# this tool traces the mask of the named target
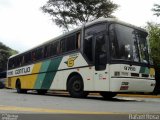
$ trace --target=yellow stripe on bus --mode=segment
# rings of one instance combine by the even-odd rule
[[[42,62],[39,63],[35,64],[33,68],[32,73],[34,75],[28,76],[30,77],[29,80],[30,84],[28,85],[28,89],[29,88],[33,89],[37,78],[38,76],[39,75],[35,73],[39,73],[42,63]]]
[[[16,83],[16,80],[19,79],[20,79],[21,83],[21,88],[26,89],[33,89],[34,87],[34,85],[38,75],[37,72],[38,74],[42,63],[38,63],[34,65],[31,75],[25,75],[27,76],[23,75],[25,76],[19,76],[10,78],[11,80],[11,88],[15,88],[16,86],[15,87]]]

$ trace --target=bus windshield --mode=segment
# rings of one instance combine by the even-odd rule
[[[118,24],[112,24],[110,27],[110,31],[111,49],[111,55],[112,59],[117,59],[129,61],[145,63],[148,63],[149,57],[148,53],[147,40],[146,42],[147,33],[143,31],[142,31],[129,27]]]

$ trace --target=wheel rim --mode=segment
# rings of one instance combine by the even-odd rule
[[[73,90],[77,92],[80,91],[81,91],[81,85],[79,81],[75,81],[73,84]]]

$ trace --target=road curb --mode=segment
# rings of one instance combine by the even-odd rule
[[[146,98],[160,98],[160,95],[146,95],[132,94],[119,94],[116,96],[121,97],[133,97]]]

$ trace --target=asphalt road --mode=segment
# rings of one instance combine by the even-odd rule
[[[53,118],[53,113],[55,118],[56,117],[61,116],[61,119],[68,119],[72,120],[72,118],[76,118],[78,120],[83,118],[84,119],[88,120],[93,119],[93,120],[106,118],[111,119],[118,117],[119,120],[121,119],[125,120],[125,119],[129,120],[129,115],[133,115],[138,114],[146,115],[160,114],[160,98],[156,98],[136,97],[118,96],[110,100],[103,100],[103,98],[97,95],[89,95],[89,97],[84,99],[74,98],[72,98],[67,94],[63,92],[51,92],[46,95],[38,95],[34,92],[30,92],[27,94],[17,94],[15,90],[7,89],[0,89],[0,112],[2,116],[1,118],[7,116],[8,112],[11,117],[15,115],[19,114],[19,118],[20,117],[24,116],[28,118],[31,114],[37,117],[43,118],[47,113],[47,116]],[[159,115],[155,117],[160,119]],[[39,115],[44,115],[40,117]]]

